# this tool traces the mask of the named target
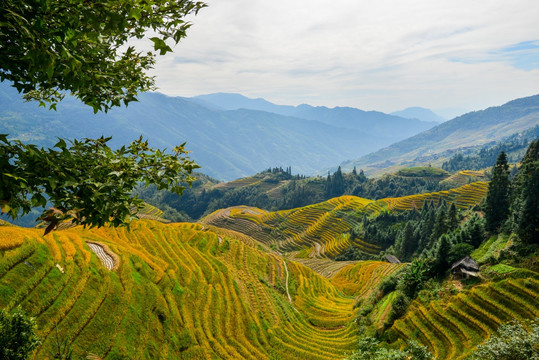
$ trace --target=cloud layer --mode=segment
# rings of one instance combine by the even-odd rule
[[[190,96],[215,92],[238,92],[250,97],[263,97],[275,103],[296,105],[302,103],[331,106],[351,106],[388,112],[411,106],[421,106],[437,109],[455,107],[473,110],[500,104],[511,99],[539,93],[539,6],[536,0],[479,0],[475,1],[449,0],[432,1],[426,0],[331,1],[311,0],[207,0],[209,7],[190,20],[194,23],[186,39],[175,48],[174,54],[159,58],[154,72],[160,91],[172,95]]]

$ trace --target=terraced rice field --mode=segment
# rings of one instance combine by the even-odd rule
[[[361,213],[362,208],[371,201],[352,196],[342,196],[322,203],[296,209],[268,213],[260,209],[243,207],[236,207],[219,211],[209,215],[201,222],[240,231],[268,245],[273,245],[280,251],[292,251],[300,249],[306,245],[316,250],[317,257],[334,257],[354,244],[368,253],[377,253],[380,249],[375,245],[366,243],[356,239],[352,241],[346,233],[359,222],[354,215]]]
[[[488,177],[485,174],[484,170],[480,171],[465,170],[457,172],[441,182],[441,183],[445,183],[449,184],[453,186],[463,186],[471,182],[480,181],[487,181]]]
[[[539,316],[539,284],[538,275],[528,278],[508,279],[475,287],[471,290],[452,297],[448,302],[434,301],[427,306],[414,303],[412,307],[402,319],[397,320],[390,330],[390,335],[393,340],[399,341],[415,338],[429,348],[437,359],[464,359],[473,348],[488,338],[493,331],[502,323],[515,319],[519,320],[534,319]]]
[[[331,282],[345,294],[347,295],[364,298],[369,296],[377,287],[380,281],[385,277],[393,273],[402,268],[406,264],[395,264],[379,261],[361,261],[354,264],[347,265],[332,278]]]
[[[359,239],[350,239],[348,232],[359,223],[359,219],[365,214],[371,216],[376,216],[383,212],[395,210],[401,211],[419,209],[425,204],[432,201],[436,204],[443,200],[449,204],[453,203],[460,208],[465,208],[479,204],[486,195],[488,188],[488,182],[474,182],[452,190],[406,196],[398,198],[389,198],[373,201],[353,196],[341,196],[321,203],[295,209],[272,212],[267,212],[260,209],[243,206],[216,211],[200,221],[204,223],[241,232],[256,239],[267,246],[272,246],[280,252],[291,252],[300,250],[308,247],[312,249],[311,257],[334,258],[352,245],[359,247],[362,251],[368,254],[376,254],[381,250],[377,245],[364,242]]]
[[[389,210],[402,210],[421,209],[423,205],[431,201],[432,201],[436,204],[443,200],[450,204],[454,203],[459,208],[466,208],[478,204],[485,197],[488,190],[488,182],[482,182],[481,181],[472,183],[450,190],[431,193],[419,194],[396,198],[387,198],[376,201],[378,202],[385,203]]]
[[[330,359],[341,358],[354,348],[357,338],[357,327],[352,320],[355,314],[353,297],[344,295],[331,282],[302,265],[288,260],[289,280],[287,284],[283,258],[260,250],[254,240],[244,241],[235,238],[232,230],[221,230],[198,224],[168,224],[147,220],[132,222],[131,229],[117,228],[84,229],[77,227],[42,236],[43,230],[1,226],[0,233],[0,307],[9,310],[19,305],[31,315],[37,317],[38,331],[44,342],[33,355],[34,359],[46,358],[53,349],[56,327],[61,337],[70,343],[76,356],[84,358],[91,352],[105,359],[129,358],[218,359]],[[90,248],[87,241],[107,245],[120,259],[117,271],[109,271]],[[289,302],[285,289],[288,285],[293,302]]]

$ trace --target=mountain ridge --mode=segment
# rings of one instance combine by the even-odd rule
[[[93,114],[91,110],[69,96],[62,101],[54,112],[39,107],[34,103],[24,103],[17,91],[4,82],[0,86],[0,133],[7,133],[13,138],[43,146],[54,146],[57,137],[70,138],[113,136],[110,145],[119,147],[141,136],[147,138],[151,146],[170,149],[187,141],[187,149],[191,151],[191,158],[201,165],[204,173],[221,180],[231,180],[247,176],[275,166],[292,166],[296,173],[311,174],[318,170],[385,146],[422,130],[430,125],[413,126],[413,121],[404,120],[407,132],[395,132],[388,127],[385,132],[366,126],[349,127],[344,124],[332,124],[327,122],[247,109],[231,110],[221,110],[214,107],[208,107],[181,97],[171,97],[158,93],[144,93],[139,96],[139,101],[132,103],[126,108],[115,108],[106,113]]]
[[[423,132],[357,159],[348,161],[341,164],[344,169],[351,169],[355,166],[362,168],[369,174],[374,174],[404,166],[411,166],[431,163],[436,164],[441,163],[445,159],[462,148],[480,145],[499,140],[514,133],[527,130],[539,124],[539,95],[533,95],[528,97],[513,100],[502,105],[490,107],[486,109],[467,113]]]

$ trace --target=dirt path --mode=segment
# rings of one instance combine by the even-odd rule
[[[289,292],[289,286],[288,288],[289,278],[289,273],[286,261],[284,261],[284,265],[286,273],[286,290],[289,301],[292,305],[292,299]]]
[[[109,254],[110,250],[106,251],[103,245],[97,243],[91,242],[87,242],[87,244],[94,253],[96,254],[103,264],[107,269],[112,271],[115,267],[117,264],[117,262],[113,256]]]

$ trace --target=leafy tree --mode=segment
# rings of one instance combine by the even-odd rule
[[[156,61],[153,52],[137,52],[133,46],[125,46],[133,39],[143,39],[150,31],[154,49],[162,55],[172,50],[167,41],[177,43],[184,37],[191,24],[184,20],[186,16],[196,13],[204,7],[205,3],[186,0],[137,0],[133,1],[107,0],[82,1],[48,0],[32,1],[24,0],[1,1],[0,14],[0,80],[8,80],[28,98],[50,103],[52,107],[69,91],[97,112],[134,101],[137,92],[151,90],[154,86],[154,79],[146,74]]]
[[[414,298],[417,293],[421,288],[430,270],[430,266],[427,260],[422,258],[414,258],[408,267],[408,269],[404,272],[402,280],[400,284],[403,288],[403,292],[410,298]]]
[[[520,323],[516,321],[500,325],[496,334],[492,335],[484,344],[478,346],[476,350],[471,354],[471,359],[476,360],[518,360],[539,359],[539,325],[536,318],[535,322],[531,322],[528,330]]]
[[[448,263],[449,265],[469,255],[473,252],[474,248],[472,245],[465,243],[459,243],[452,246],[451,246],[450,250],[448,254]]]
[[[61,220],[71,220],[76,224],[99,226],[109,223],[114,226],[123,225],[129,222],[134,209],[141,207],[143,201],[131,195],[132,190],[141,181],[146,184],[155,184],[158,189],[168,188],[180,195],[184,188],[177,183],[183,181],[190,184],[194,179],[190,175],[197,165],[185,156],[184,144],[174,149],[174,154],[167,154],[149,147],[147,142],[141,138],[117,150],[110,149],[107,145],[110,138],[75,140],[69,145],[62,139],[54,147],[58,150],[38,148],[33,145],[25,145],[19,141],[9,142],[4,135],[0,140],[3,144],[0,148],[0,165],[2,169],[0,187],[0,201],[1,211],[13,218],[29,212],[33,207],[44,206],[49,202],[53,203],[53,208],[42,213],[41,219],[51,222],[45,233],[54,229]]]
[[[21,360],[26,359],[33,350],[40,344],[40,340],[36,333],[36,322],[34,318],[28,317],[19,306],[12,313],[8,313],[5,309],[0,312],[0,358],[4,360]]]
[[[136,100],[135,94],[154,88],[154,79],[146,74],[156,61],[153,52],[142,53],[127,44],[134,39],[141,39],[151,32],[154,50],[163,55],[172,50],[168,43],[178,43],[191,25],[184,18],[199,11],[206,4],[187,0],[137,0],[131,1],[109,0],[84,1],[44,0],[37,1],[13,0],[0,2],[0,80],[9,80],[28,99],[38,100],[43,107],[47,101],[53,109],[66,92],[74,95],[96,112]],[[41,215],[41,219],[51,222],[46,232],[53,229],[59,221],[69,219],[78,224],[94,226],[126,224],[130,220],[132,210],[140,206],[141,201],[129,195],[137,183],[156,184],[158,189],[169,188],[176,193],[181,193],[180,181],[190,184],[193,180],[190,172],[198,166],[185,157],[184,144],[176,147],[171,155],[149,148],[147,142],[140,139],[118,150],[112,150],[106,145],[107,139],[73,141],[70,148],[63,139],[55,146],[58,150],[46,149],[7,140],[7,135],[0,135],[0,211],[14,218],[27,213],[35,206],[44,206],[49,200],[55,207]]]
[[[352,354],[345,358],[345,360],[403,360],[407,359],[420,360],[429,360],[433,359],[432,355],[428,352],[427,348],[414,341],[409,341],[404,350],[394,349],[382,345],[379,340],[371,336],[360,337],[358,341],[358,347]]]
[[[493,232],[498,231],[503,223],[507,219],[509,212],[509,187],[510,187],[508,166],[507,161],[507,156],[503,150],[499,155],[493,170],[493,175],[489,185],[485,206],[486,230]]]

